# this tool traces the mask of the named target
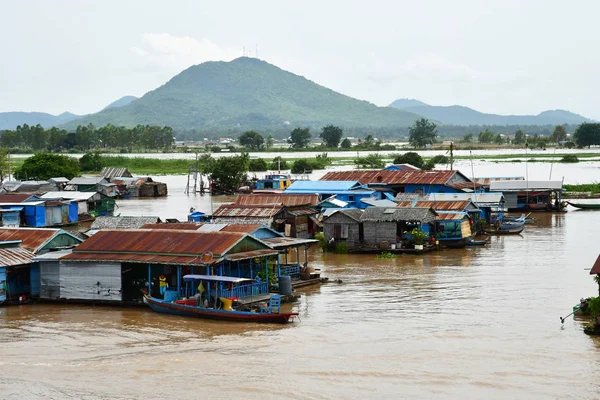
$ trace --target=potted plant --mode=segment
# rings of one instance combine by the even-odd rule
[[[418,228],[414,228],[411,232],[411,235],[413,235],[415,242],[415,250],[423,250],[423,245],[424,241],[427,237],[427,233],[426,233]]]

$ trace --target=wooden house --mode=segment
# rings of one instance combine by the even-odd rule
[[[435,222],[437,213],[430,208],[405,208],[397,207],[393,208],[373,207],[366,208],[360,218],[363,228],[363,243],[368,246],[375,246],[385,248],[391,244],[398,243],[415,228],[420,229],[426,233],[430,232],[431,224]]]
[[[363,241],[363,229],[360,221],[363,211],[358,209],[342,209],[334,212],[323,220],[323,233],[327,242],[345,242],[348,249],[354,249],[359,247]]]

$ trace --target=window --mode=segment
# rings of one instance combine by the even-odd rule
[[[355,201],[355,196],[353,195],[349,195],[348,198],[349,201],[351,202]]]

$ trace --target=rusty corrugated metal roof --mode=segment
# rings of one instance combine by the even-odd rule
[[[141,254],[102,253],[73,253],[60,259],[66,261],[99,262],[120,262],[150,264],[174,264],[197,265],[206,264],[201,261],[200,255],[190,256],[173,256],[163,255]],[[217,262],[221,258],[215,258],[211,263]]]
[[[316,205],[319,201],[318,195],[314,194],[239,194],[235,204],[240,205],[284,205],[289,207],[296,206]]]
[[[370,184],[381,183],[394,185],[417,184],[439,184],[443,185],[447,184],[458,171],[454,170],[434,170],[430,171],[414,170],[354,170],[352,171],[335,171],[329,172],[320,179],[323,181],[358,181],[362,184]]]
[[[436,220],[461,220],[465,218],[467,214],[463,213],[441,213],[436,216]]]
[[[480,188],[484,186],[484,185],[474,182],[452,182],[454,183],[449,183],[445,185],[454,188],[458,190],[469,189]]]
[[[305,208],[289,209],[288,211],[293,214],[297,216],[306,215],[311,215],[318,214],[318,210],[317,212],[315,209],[307,207],[303,207]]]
[[[222,227],[221,232],[232,232],[247,233],[251,233],[255,231],[261,227],[263,225],[259,224],[228,224],[223,229]]]
[[[184,223],[152,223],[143,225],[140,229],[147,229],[168,230],[187,230],[192,231],[196,230],[202,226],[202,223],[188,223],[182,222]]]
[[[0,203],[20,203],[26,200],[32,196],[33,196],[33,194],[27,193],[16,193],[14,194],[0,194]]]
[[[220,206],[213,214],[212,217],[229,218],[271,218],[284,207],[280,205],[250,206],[243,206],[232,204]]]
[[[10,247],[6,248],[0,248],[0,266],[4,266],[6,267],[13,266],[26,265],[31,263],[34,256],[34,253],[24,248],[20,247]]]
[[[590,275],[600,274],[600,255],[599,255],[591,270],[590,271]]]
[[[471,202],[469,201],[417,201],[414,206],[417,207],[422,207],[431,208],[435,210],[456,210],[460,211],[464,210],[468,207]],[[402,201],[397,204],[397,207],[413,207],[413,202],[409,201]]]
[[[59,229],[43,228],[45,229],[33,228],[0,228],[0,241],[22,240],[21,247],[36,252],[45,243],[60,231]]]
[[[147,256],[151,257],[160,256],[171,257],[175,256],[196,257],[205,252],[210,251],[216,257],[221,256],[229,249],[245,237],[245,234],[229,232],[220,232],[204,233],[195,231],[173,230],[104,230],[97,233],[76,248],[72,255],[88,253],[119,253],[137,256]]]

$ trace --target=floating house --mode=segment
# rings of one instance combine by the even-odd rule
[[[405,169],[407,170],[369,170],[335,171],[329,172],[322,177],[320,181],[344,181],[357,182],[372,189],[377,188],[391,190],[394,194],[401,193],[415,193],[419,194],[440,193],[454,193],[462,191],[462,186],[473,187],[477,185],[459,171],[455,170],[438,170],[426,171]]]
[[[363,211],[358,209],[342,209],[334,211],[331,215],[324,218],[323,223],[323,233],[327,241],[336,243],[343,242],[345,243],[348,249],[355,249],[360,247],[364,238],[363,230],[360,219],[362,215]]]
[[[502,193],[433,193],[426,196],[427,200],[434,201],[470,201],[480,209],[481,218],[485,219],[489,223],[493,221],[499,213],[505,212],[506,210],[504,197]],[[405,195],[398,195],[396,199],[400,200],[404,199]]]
[[[228,287],[220,287],[219,292],[225,297],[235,297],[242,298],[253,295],[268,294],[269,275],[278,273],[277,251],[271,248],[263,242],[247,234],[230,232],[214,232],[206,233],[194,231],[158,230],[105,230],[97,233],[81,245],[74,249],[72,253],[60,258],[59,267],[60,293],[55,293],[55,298],[84,301],[129,302],[142,302],[142,289],[149,290],[153,297],[162,297],[158,278],[162,275],[166,277],[169,286],[163,298],[168,299],[186,295],[182,277],[187,274],[217,275],[252,279],[262,270],[266,277],[261,284],[252,284],[253,290],[249,292],[244,288],[236,288],[236,293],[227,293]]]
[[[563,190],[563,181],[542,181],[520,180],[509,180],[507,181],[494,181],[490,182],[490,193],[496,193],[501,192],[504,196],[506,202],[506,206],[509,211],[560,211],[566,207],[561,200],[561,194]]]
[[[70,180],[65,177],[54,177],[56,178],[52,178],[48,179],[48,181],[56,186],[56,189],[51,189],[54,190],[64,190]]]
[[[67,186],[65,188],[67,191],[70,190],[82,192],[97,192],[106,197],[116,197],[118,194],[117,185],[100,176],[101,177],[77,177],[68,182]]]
[[[31,266],[34,253],[19,246],[20,241],[6,241],[0,242],[0,305],[6,301],[18,301],[24,298],[29,298],[32,294],[32,284],[33,272]],[[39,292],[39,286],[33,292]]]
[[[37,227],[45,227],[62,226],[77,223],[78,221],[77,204],[66,201],[42,200],[29,200],[22,203],[0,203],[0,214],[2,217],[3,226],[7,226],[16,227],[20,226]]]
[[[383,198],[381,193],[371,189],[357,181],[344,180],[338,181],[325,181],[294,181],[291,186],[285,190],[284,194],[317,194],[322,200],[333,196],[337,199],[349,203],[349,207],[360,208],[366,208],[366,205],[359,200],[364,198],[373,197],[379,199]]]
[[[52,251],[68,249],[77,246],[84,240],[62,229],[48,228],[43,229],[39,228],[0,228],[0,242],[11,242],[18,241],[21,247],[31,251],[37,255]]]
[[[150,177],[116,177],[111,180],[112,183],[116,185],[120,196],[124,198],[137,197],[162,197],[167,196],[168,192],[166,183],[156,182]]]
[[[437,211],[437,213],[434,230],[436,238],[441,245],[448,247],[463,247],[469,243],[472,239],[473,233],[471,228],[472,222],[467,212]]]
[[[402,208],[398,207],[392,208],[368,207],[361,216],[360,221],[363,227],[363,243],[367,246],[373,246],[386,249],[393,244],[399,243],[402,239],[407,237],[413,229],[417,228],[426,233],[431,232],[431,225],[436,221],[437,213],[430,208]]]
[[[62,191],[51,191],[39,196],[39,199],[44,200],[68,200],[77,205],[77,211],[78,215],[88,214],[88,213],[97,209],[102,205],[102,195],[97,192]]]
[[[155,216],[98,216],[91,225],[91,230],[116,229],[138,229],[147,224],[156,224],[161,222],[160,218]]]

